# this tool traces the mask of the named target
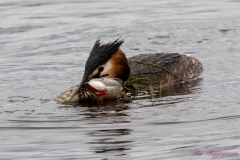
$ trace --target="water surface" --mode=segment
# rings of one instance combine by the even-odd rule
[[[0,2],[0,136],[0,159],[8,160],[21,159],[27,160],[36,159],[42,160],[57,159],[158,159],[175,160],[198,159],[213,159],[205,153],[212,148],[216,151],[240,152],[240,133],[239,129],[240,115],[240,102],[239,98],[240,88],[240,53],[240,36],[240,14],[239,10],[240,4],[238,0],[200,1],[181,0],[161,1],[156,0],[144,1],[123,0],[115,1],[56,1],[47,1],[9,0]],[[56,104],[53,100],[58,94],[72,86],[78,84],[83,74],[85,62],[96,39],[100,37],[103,41],[109,42],[120,36],[125,40],[122,49],[128,57],[142,53],[173,52],[184,54],[191,54],[202,62],[205,69],[203,75],[198,79],[165,91],[163,95],[152,99],[142,98],[134,100],[130,103],[103,103],[99,105],[83,105],[73,106]],[[200,149],[204,154],[200,156],[191,156],[192,150]],[[220,158],[229,160],[239,159],[239,156],[227,156]]]

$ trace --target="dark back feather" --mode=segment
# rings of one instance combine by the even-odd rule
[[[152,81],[156,81],[156,74],[158,78],[157,81],[159,81],[162,86],[167,86],[165,85],[173,84],[180,81],[180,79],[162,69],[155,66],[152,67],[152,71],[149,65],[138,63],[135,61],[142,62],[147,62],[153,64],[159,65],[171,72],[180,77],[184,80],[187,80],[195,78],[201,75],[203,71],[203,66],[199,60],[191,56],[182,55],[177,53],[157,53],[155,54],[143,54],[132,57],[129,58],[129,65],[131,69],[132,75],[133,76],[138,78],[149,77]],[[153,73],[154,70],[155,76]]]

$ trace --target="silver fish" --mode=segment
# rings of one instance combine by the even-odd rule
[[[87,99],[89,96],[90,92],[94,92],[97,97],[101,99],[115,99],[124,92],[124,89],[122,80],[118,78],[96,78],[89,81],[84,84],[87,89],[87,90],[84,97]],[[60,94],[55,100],[56,101],[60,103],[79,102],[77,101],[85,100],[79,98],[78,94],[77,94],[71,99],[70,99],[75,90],[78,89],[78,86],[73,86],[75,87],[72,87],[66,91]]]

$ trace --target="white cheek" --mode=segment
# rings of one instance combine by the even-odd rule
[[[104,69],[102,73],[101,74],[101,75],[108,74],[109,74],[109,70],[111,70],[112,66],[112,65],[111,61],[108,61],[107,63],[103,65]]]

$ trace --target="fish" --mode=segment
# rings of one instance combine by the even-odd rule
[[[79,89],[78,85],[71,88],[65,91],[55,98],[55,101],[59,103],[69,103],[82,101],[86,100],[91,99],[90,95],[93,94],[95,95],[98,100],[115,99],[118,99],[124,92],[124,85],[122,80],[118,78],[109,78],[103,77],[101,78],[96,78],[84,83],[86,90],[85,95],[80,97],[76,94],[72,97],[75,91]]]

